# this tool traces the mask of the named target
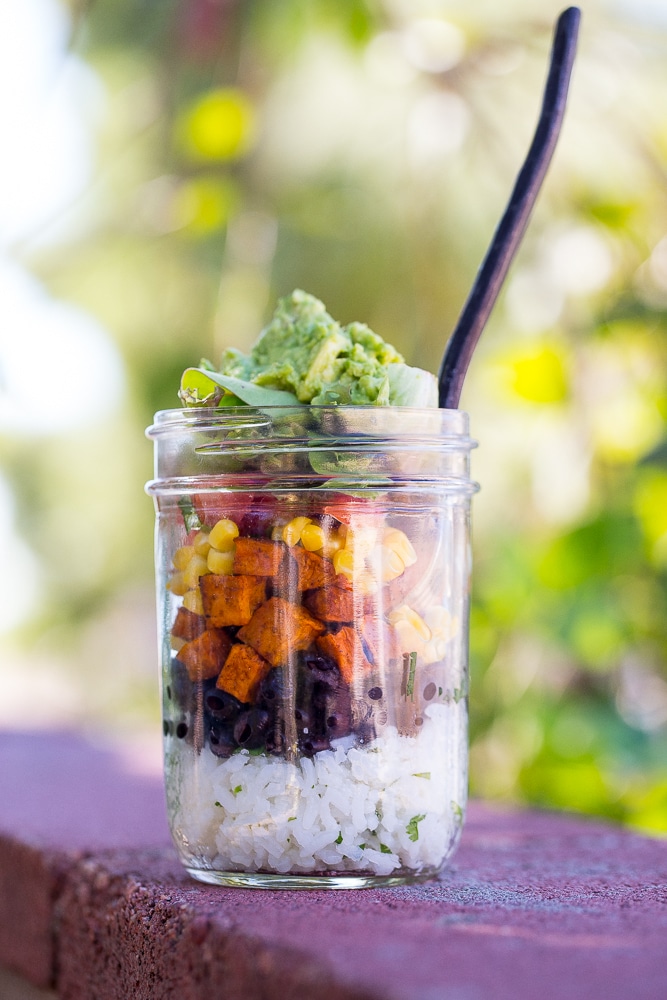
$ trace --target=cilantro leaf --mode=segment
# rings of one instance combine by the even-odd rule
[[[412,817],[406,827],[406,831],[410,840],[415,843],[419,838],[418,824],[425,818],[425,814],[420,814]]]

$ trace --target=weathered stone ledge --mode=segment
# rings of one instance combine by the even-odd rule
[[[67,1000],[215,1000],[505,1000],[628,1000],[657,1000],[667,995],[667,842],[635,835],[606,824],[566,816],[496,808],[472,803],[462,844],[452,866],[438,880],[416,886],[372,890],[328,892],[274,892],[207,887],[193,882],[177,862],[166,827],[161,779],[133,774],[121,756],[70,735],[3,733],[0,744],[0,963],[34,985]]]

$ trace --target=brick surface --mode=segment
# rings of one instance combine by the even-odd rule
[[[274,892],[210,887],[194,883],[179,866],[166,834],[160,780],[133,775],[113,756],[72,737],[49,736],[52,764],[39,770],[45,744],[9,734],[0,737],[0,870],[4,895],[0,904],[0,963],[16,968],[38,985],[54,984],[59,996],[71,1000],[118,1000],[160,997],[184,1000],[321,1000],[567,1000],[660,1000],[667,995],[667,842],[642,837],[606,824],[557,815],[471,805],[462,845],[451,867],[437,880],[417,886],[338,892]],[[18,904],[27,885],[35,895],[39,919],[31,923],[32,907]],[[60,769],[80,778],[76,784],[61,780]],[[23,933],[20,963],[12,951]],[[7,804],[9,784],[20,801]],[[8,779],[6,761],[11,760],[14,774]]]

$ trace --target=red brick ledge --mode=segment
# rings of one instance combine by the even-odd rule
[[[161,781],[129,773],[120,757],[69,735],[0,734],[0,962],[39,987],[52,987],[63,1000],[219,1000],[498,1000],[657,1000],[667,995],[667,842],[641,837],[605,824],[564,816],[471,806],[461,847],[451,868],[437,880],[417,886],[333,893],[273,892],[216,888],[194,883],[178,865],[166,831]]]

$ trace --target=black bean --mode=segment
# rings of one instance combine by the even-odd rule
[[[208,741],[210,749],[216,756],[228,758],[233,753],[236,748],[236,742],[230,727],[226,725],[220,720],[216,719],[211,724],[208,736]]]
[[[304,658],[303,662],[305,667],[303,679],[306,690],[314,682],[331,690],[335,690],[343,683],[338,666],[332,658],[318,654],[309,653]]]
[[[171,664],[170,695],[176,703],[186,711],[190,709],[193,698],[194,685],[190,679],[185,664],[176,658],[173,658]]]
[[[303,741],[300,745],[301,750],[304,755],[310,757],[323,750],[329,749],[330,745],[329,740],[325,738],[310,737]]]
[[[381,687],[376,686],[372,688],[368,691],[368,697],[372,700],[379,700],[382,698],[383,692]]]
[[[297,724],[297,728],[301,731],[306,731],[311,727],[312,723],[311,713],[305,708],[301,707],[297,707],[294,712],[294,716]]]
[[[337,669],[337,665],[331,657],[318,653],[309,652],[304,657],[304,665],[310,670],[315,670],[328,672]]]
[[[373,740],[376,735],[375,727],[372,721],[365,721],[356,727],[355,732],[358,744],[364,744]]]
[[[269,731],[266,737],[265,746],[266,752],[272,755],[280,756],[285,752],[286,742],[284,734],[281,729],[275,728]]]
[[[258,701],[268,707],[280,703],[285,699],[287,692],[284,671],[280,668],[273,668],[266,676],[261,683],[259,688]]]
[[[205,709],[209,715],[213,718],[224,720],[231,720],[237,716],[242,707],[241,702],[226,691],[214,688],[204,695],[204,703]]]
[[[247,749],[257,749],[264,744],[270,721],[269,712],[258,708],[254,708],[240,714],[235,723],[233,733],[236,743],[241,747]]]
[[[175,732],[176,732],[176,736],[180,739],[184,739],[187,735],[188,731],[188,726],[186,722],[182,721],[177,724]]]

